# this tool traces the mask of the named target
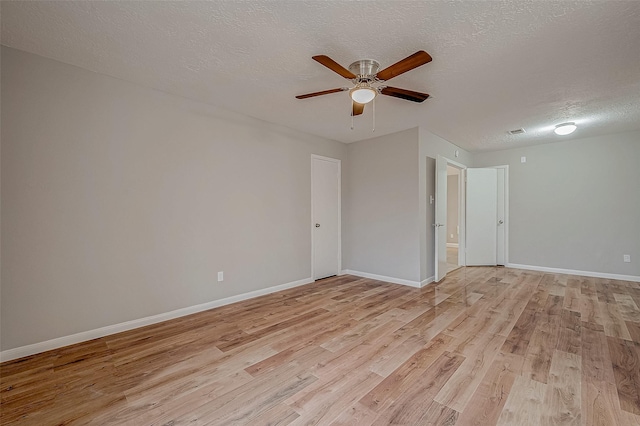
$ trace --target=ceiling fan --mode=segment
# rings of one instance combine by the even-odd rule
[[[430,62],[433,58],[426,52],[421,50],[398,62],[378,72],[380,65],[376,60],[366,59],[354,62],[346,69],[326,55],[318,55],[311,58],[347,79],[351,80],[355,86],[351,88],[345,87],[333,89],[296,96],[297,100],[344,91],[348,91],[352,100],[352,116],[363,114],[365,104],[371,101],[379,94],[395,97],[419,103],[429,98],[429,94],[378,84]]]

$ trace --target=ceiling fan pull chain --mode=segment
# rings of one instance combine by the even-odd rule
[[[372,106],[373,112],[372,110],[373,116],[373,127],[372,132],[375,132],[375,115],[376,117],[375,110],[375,97],[372,102]]]
[[[351,130],[354,130],[354,115],[355,114],[351,113]]]

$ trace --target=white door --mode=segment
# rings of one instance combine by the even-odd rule
[[[312,271],[313,279],[319,279],[339,274],[340,269],[340,169],[340,160],[317,156],[312,156]]]
[[[494,167],[484,169],[466,169],[466,265],[470,266],[485,265],[497,265],[497,202],[498,198],[497,189],[498,172]]]
[[[506,237],[506,214],[505,191],[505,168],[498,168],[497,171],[497,244],[496,250],[497,254],[496,264],[503,266],[506,264],[506,249],[505,245]]]
[[[446,222],[447,216],[447,159],[439,155],[436,159],[435,188],[435,223],[433,224],[435,231],[435,281],[439,282],[445,277],[447,269],[446,234],[447,230]]]

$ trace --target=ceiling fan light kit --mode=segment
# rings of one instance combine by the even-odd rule
[[[381,85],[381,83],[427,63],[432,60],[431,56],[424,51],[419,51],[379,72],[380,65],[376,60],[365,59],[354,62],[346,69],[326,55],[318,55],[311,58],[345,78],[352,81],[355,87],[333,89],[296,96],[298,100],[348,90],[352,101],[352,109],[351,116],[363,114],[365,104],[374,100],[378,94],[394,97],[419,103],[427,99],[429,94]]]
[[[371,102],[376,96],[378,92],[369,85],[370,84],[362,83],[357,85],[357,86],[350,90],[350,96],[353,101],[361,104],[365,104]]]

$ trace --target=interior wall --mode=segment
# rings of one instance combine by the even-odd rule
[[[433,227],[435,210],[429,199],[430,195],[435,196],[435,159],[439,154],[464,165],[471,164],[471,154],[423,128],[416,128],[394,134],[353,143],[348,145],[348,168],[347,176],[349,197],[345,202],[343,216],[346,220],[346,234],[343,238],[343,265],[346,269],[422,283],[432,281],[435,271],[434,259],[435,237]]]
[[[317,154],[343,160],[343,173],[347,150],[344,144],[311,136],[20,51],[2,47],[1,79],[2,101],[1,213],[2,251],[1,325],[2,351],[311,277],[310,155]],[[224,271],[224,282],[216,282],[217,271]],[[343,199],[348,199],[348,189],[343,187]]]
[[[420,277],[419,228],[418,205],[418,185],[419,167],[416,157],[418,150],[418,128],[354,143],[348,144],[347,189],[350,196],[345,200],[343,217],[347,220],[343,239],[344,269],[417,282]]]
[[[458,187],[459,175],[448,175],[447,178],[447,243],[458,243],[458,228],[457,230],[458,222]]]
[[[609,273],[640,277],[640,149],[640,131],[588,138],[508,150],[474,154],[474,167],[509,165],[509,263],[603,273]],[[631,263],[623,263],[623,254],[631,255]],[[521,157],[526,157],[526,163],[521,163]]]

